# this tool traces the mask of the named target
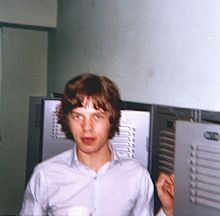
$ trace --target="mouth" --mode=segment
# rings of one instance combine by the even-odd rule
[[[95,140],[95,138],[93,137],[82,137],[81,139],[83,143],[88,144],[90,144],[94,142]]]

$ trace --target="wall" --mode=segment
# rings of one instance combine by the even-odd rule
[[[14,24],[30,25],[33,26],[56,27],[57,13],[57,0],[18,0],[1,0],[0,3],[0,22]]]
[[[43,31],[17,28],[2,27],[2,86],[1,99],[2,99],[0,116],[1,128],[0,153],[0,172],[1,170],[0,181],[1,192],[0,195],[0,215],[13,215],[17,214],[20,208],[24,190],[25,173],[26,165],[26,155],[28,123],[29,101],[29,96],[33,95],[46,95],[47,71],[47,32]]]
[[[0,3],[0,86],[0,173],[0,215],[17,215],[21,206],[25,184],[26,157],[29,105],[29,96],[46,96],[47,92],[47,66],[48,34],[48,28],[56,27],[57,9],[57,0],[2,0]]]
[[[194,108],[206,109],[220,111],[220,103],[218,99],[220,88],[220,60],[220,1],[216,0],[210,1],[206,0],[182,1],[170,0],[166,1],[160,0],[141,0],[137,1],[129,0],[74,0],[58,0],[58,18],[57,29],[49,34],[49,59],[48,92],[62,92],[65,81],[78,73],[87,72],[92,72],[100,74],[105,74],[117,82],[121,89],[123,99],[142,102]]]

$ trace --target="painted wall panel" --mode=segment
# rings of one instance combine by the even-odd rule
[[[51,27],[56,27],[57,11],[57,0],[1,0],[0,3],[0,22],[14,24],[30,25],[34,26]]]
[[[1,122],[0,159],[0,168],[1,172],[0,179],[1,190],[0,197],[0,215],[17,215],[20,208],[24,190],[26,162],[26,155],[28,124],[29,102],[29,96],[46,95],[47,73],[47,32],[35,30],[8,28],[4,27],[2,33],[2,88],[1,101],[2,103],[0,115]]]
[[[216,0],[211,1],[206,0],[182,1],[170,0],[166,1],[160,0],[151,1],[147,0],[134,1],[130,0],[111,1],[99,0],[83,0],[79,1],[61,0],[58,3],[58,22],[57,29],[50,34],[49,55],[49,61],[48,92],[61,91],[66,80],[79,73],[90,72],[107,75],[114,80],[120,86],[123,99],[127,100],[173,106],[214,110],[220,110],[220,101],[218,97],[220,90],[220,12],[220,2]]]

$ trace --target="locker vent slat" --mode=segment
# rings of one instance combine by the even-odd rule
[[[189,186],[190,202],[197,204],[206,206],[219,209],[220,211],[220,153],[220,147],[212,145],[213,144],[208,145],[200,144],[193,144],[191,145],[190,168],[190,184]]]

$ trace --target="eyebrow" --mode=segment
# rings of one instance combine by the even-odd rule
[[[92,112],[97,113],[104,113],[102,114],[107,113],[109,112],[107,111],[106,111],[100,108],[101,109],[94,109],[94,111]],[[75,108],[70,111],[70,113],[76,113],[80,114],[82,112],[75,110],[79,108],[81,107],[79,107],[77,108]]]

